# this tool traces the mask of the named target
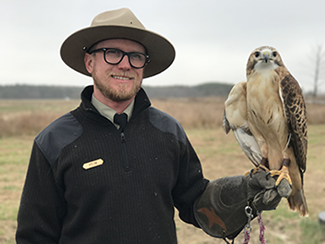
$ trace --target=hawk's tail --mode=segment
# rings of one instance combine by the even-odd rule
[[[288,203],[291,210],[299,212],[300,216],[307,217],[308,215],[308,209],[306,200],[303,189],[302,189],[295,193],[295,195],[291,195],[288,199]]]

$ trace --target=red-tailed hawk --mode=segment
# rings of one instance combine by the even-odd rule
[[[271,175],[279,175],[276,185],[278,185],[283,178],[286,178],[292,186],[292,192],[288,198],[288,202],[290,209],[299,212],[301,216],[308,216],[308,210],[303,188],[303,178],[306,168],[307,140],[307,125],[306,108],[301,89],[298,83],[285,66],[278,52],[275,48],[267,46],[263,46],[254,50],[249,57],[246,70],[247,76],[247,82],[241,82],[235,85],[229,95],[225,105],[225,109],[223,127],[227,134],[231,128],[237,140],[245,153],[255,166],[258,164],[262,165],[270,170]]]

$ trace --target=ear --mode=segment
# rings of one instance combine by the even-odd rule
[[[85,66],[87,70],[91,75],[93,71],[94,57],[94,56],[88,53],[86,53],[84,59]]]

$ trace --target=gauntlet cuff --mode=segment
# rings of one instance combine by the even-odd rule
[[[204,192],[197,200],[194,205],[194,213],[197,221],[202,229],[208,234],[214,237],[233,239],[241,232],[247,222],[247,217],[245,213],[245,208],[247,205],[247,184],[245,178],[242,176],[235,176],[218,179],[209,183]]]

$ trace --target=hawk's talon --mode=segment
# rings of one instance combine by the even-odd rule
[[[251,179],[253,176],[252,177],[254,170],[255,169],[251,169],[249,174],[250,176]]]
[[[283,166],[281,170],[273,170],[269,173],[271,173],[271,176],[276,176],[277,174],[278,178],[277,177],[276,181],[275,185],[278,186],[283,179],[286,179],[291,187],[292,185],[292,181],[288,171],[288,167],[284,165]]]
[[[249,175],[252,179],[253,174],[255,174],[259,169],[259,167],[256,167],[250,170],[244,174],[244,177],[247,177]]]

